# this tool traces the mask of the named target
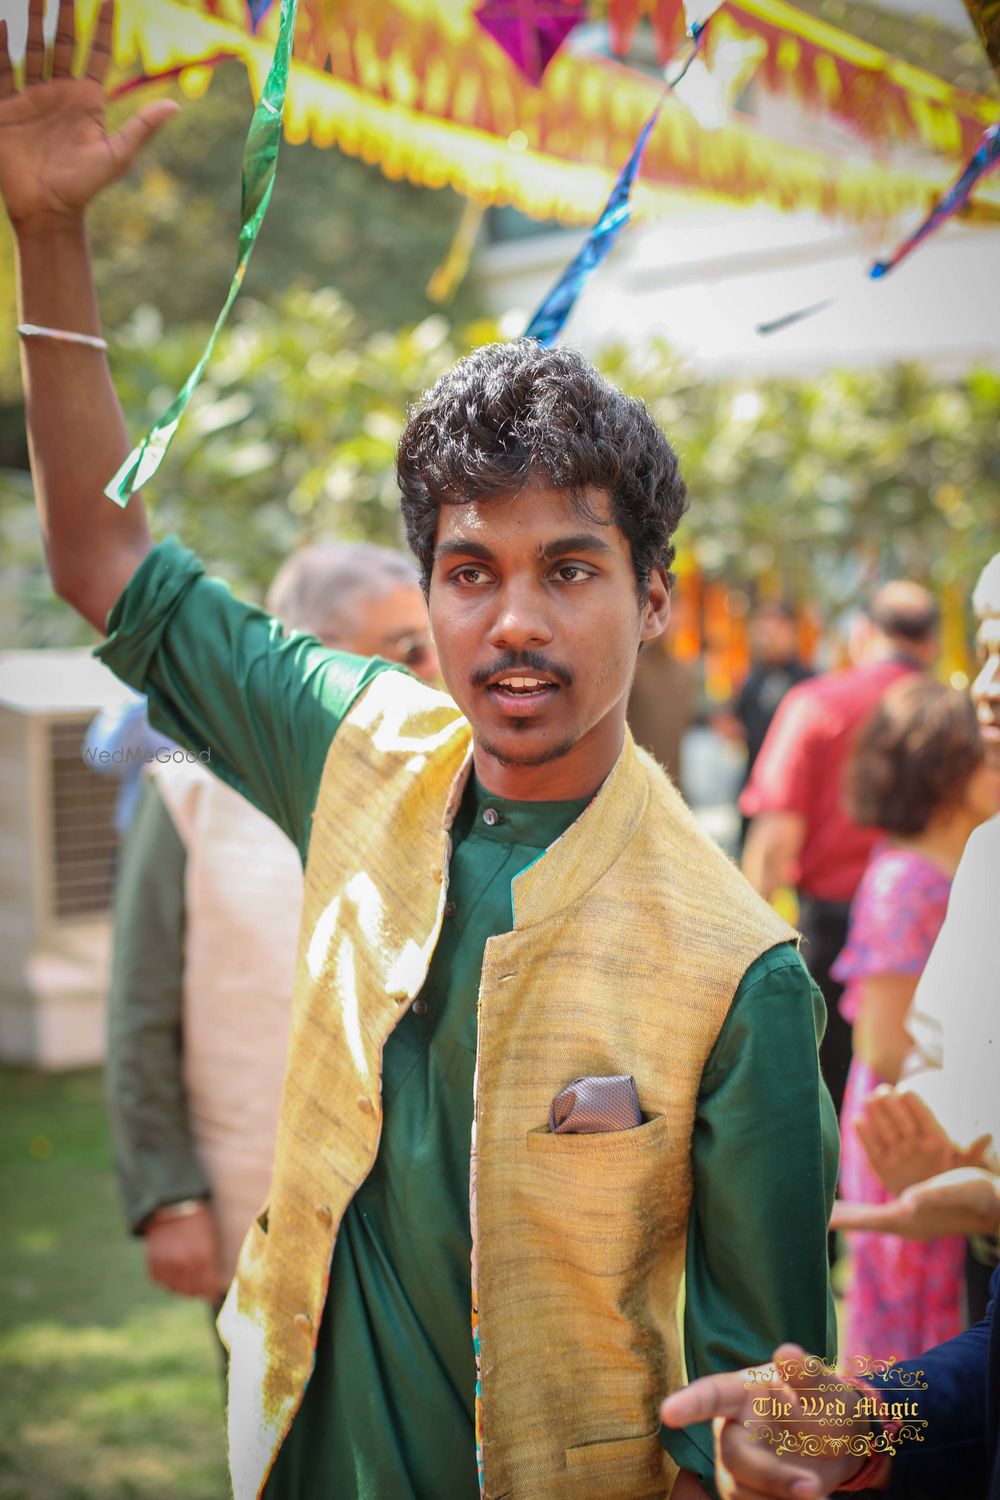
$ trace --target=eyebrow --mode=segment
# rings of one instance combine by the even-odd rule
[[[540,545],[536,551],[540,561],[550,561],[554,558],[572,553],[586,553],[602,555],[612,555],[613,550],[608,543],[592,533],[584,532],[554,539]],[[495,555],[485,544],[470,539],[457,538],[440,543],[435,549],[434,561],[456,556],[465,556],[488,562],[496,561]]]
[[[545,561],[571,553],[588,553],[602,555],[613,555],[611,546],[598,536],[588,532],[583,532],[574,535],[555,539],[539,547],[538,554],[540,560]]]

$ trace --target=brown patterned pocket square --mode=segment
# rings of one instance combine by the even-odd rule
[[[553,1098],[550,1108],[550,1129],[552,1133],[598,1133],[624,1130],[641,1125],[641,1114],[635,1080],[631,1075],[581,1077],[571,1082]]]

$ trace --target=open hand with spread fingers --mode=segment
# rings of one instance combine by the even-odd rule
[[[77,44],[72,0],[61,0],[54,43],[49,53],[43,35],[44,0],[30,0],[23,86],[19,88],[10,54],[7,24],[0,20],[0,192],[12,224],[20,236],[49,231],[80,217],[90,200],[127,170],[139,150],[178,108],[172,100],[150,101],[115,133],[109,131],[105,122],[103,82],[110,58],[114,15],[113,0],[103,2],[82,77],[72,72]]]
[[[897,1196],[909,1186],[960,1167],[980,1165],[990,1138],[985,1135],[964,1151],[957,1148],[924,1100],[914,1092],[885,1085],[875,1090],[867,1100],[856,1128],[872,1167],[886,1188]]]

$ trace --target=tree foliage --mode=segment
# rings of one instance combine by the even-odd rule
[[[1000,452],[995,437],[1000,407],[1000,369],[980,367],[949,378],[915,364],[826,373],[816,378],[713,383],[692,380],[661,346],[634,358],[626,349],[607,350],[602,363],[615,380],[642,396],[678,448],[693,501],[685,530],[707,572],[747,582],[775,572],[791,594],[830,606],[852,604],[878,576],[910,576],[940,589],[952,584],[970,588],[976,572],[996,549],[1000,494]]]

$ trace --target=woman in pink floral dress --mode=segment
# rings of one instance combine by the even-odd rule
[[[984,765],[982,741],[968,697],[922,677],[911,677],[892,688],[859,739],[848,777],[848,802],[855,821],[881,827],[888,837],[873,854],[852,905],[848,941],[831,972],[846,986],[840,1011],[854,1027],[854,1053],[842,1110],[841,1197],[852,1202],[883,1202],[889,1196],[870,1166],[854,1127],[867,1096],[883,1082],[894,1083],[911,1045],[904,1024],[916,985],[944,918],[952,878],[969,833],[1000,807],[1000,777]],[[855,1231],[847,1235],[852,1260],[842,1353],[907,1359],[959,1332],[963,1325],[962,1289],[965,1240],[955,1237],[913,1242],[895,1235]]]

